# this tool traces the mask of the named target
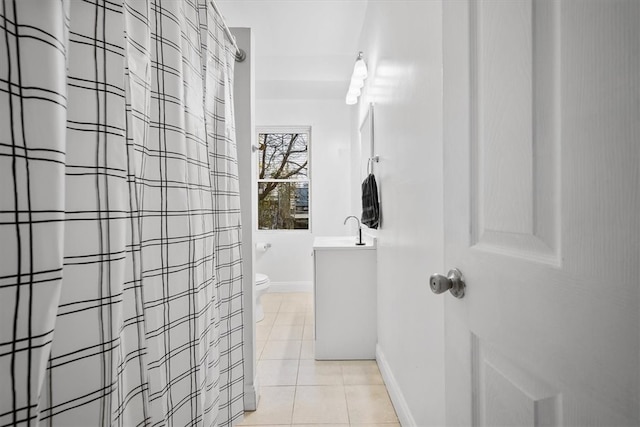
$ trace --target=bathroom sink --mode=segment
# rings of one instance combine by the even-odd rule
[[[322,250],[326,249],[329,250],[349,250],[358,249],[360,250],[375,249],[376,245],[376,239],[368,236],[363,236],[363,241],[364,245],[356,245],[358,239],[354,236],[319,236],[314,238],[314,243],[313,245],[314,249]]]

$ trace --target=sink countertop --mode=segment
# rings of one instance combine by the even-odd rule
[[[365,245],[358,246],[356,243],[358,239],[356,236],[319,236],[314,238],[313,248],[319,250],[372,250],[376,249],[376,238],[364,235],[362,241]]]

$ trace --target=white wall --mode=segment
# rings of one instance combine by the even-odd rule
[[[432,1],[370,1],[360,43],[369,67],[369,75],[361,101],[352,118],[352,135],[357,136],[357,129],[369,102],[374,102],[375,152],[381,157],[375,168],[380,194],[382,225],[376,233],[378,237],[378,345],[380,364],[403,425],[434,426],[444,425],[444,298],[431,293],[428,283],[429,274],[446,271],[443,264],[443,208],[442,81],[442,2]],[[352,182],[352,207],[359,206],[359,181]],[[353,156],[352,167],[357,168],[360,160]],[[357,141],[354,137],[352,151],[357,153]]]
[[[254,231],[254,242],[271,243],[272,247],[265,252],[256,252],[256,271],[269,275],[276,288],[278,284],[311,284],[313,274],[312,251],[313,237],[324,235],[345,235],[350,229],[343,225],[344,218],[352,213],[349,208],[350,193],[349,189],[350,175],[350,109],[340,100],[282,100],[256,99],[256,127],[265,126],[311,126],[311,162],[310,166],[311,178],[311,231]]]

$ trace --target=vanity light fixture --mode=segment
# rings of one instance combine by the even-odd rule
[[[359,52],[357,58],[355,62],[350,84],[349,89],[346,96],[346,104],[350,105],[357,104],[358,98],[361,94],[361,90],[364,86],[364,81],[368,75],[368,70],[363,58],[363,52]]]

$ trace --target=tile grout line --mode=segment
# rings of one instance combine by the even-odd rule
[[[292,410],[291,423],[292,427],[294,424],[294,420],[295,410],[297,399],[297,395],[299,384],[298,385],[300,371],[300,367],[302,351],[302,344],[304,336],[304,328],[306,324],[306,316],[307,312],[305,310],[303,319],[302,330],[302,335],[300,338],[301,346],[300,344],[300,349],[298,353],[298,366],[296,374],[296,378],[294,392],[294,397]]]
[[[303,335],[300,338],[301,345],[298,354],[296,377],[295,381],[294,394],[292,409],[291,418],[291,426],[295,425],[294,424],[294,419],[298,388],[298,382],[300,370],[300,366],[302,347],[302,341]],[[304,327],[306,323],[306,310],[305,315],[303,322],[302,334],[304,335]]]
[[[351,418],[349,409],[349,405],[346,391],[346,387],[344,371],[344,364],[342,361],[340,364],[340,368],[342,379],[342,384],[345,401],[345,405],[347,410],[347,417],[348,425],[351,426]]]

